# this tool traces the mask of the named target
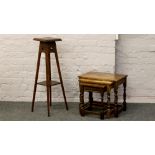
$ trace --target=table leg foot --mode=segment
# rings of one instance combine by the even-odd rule
[[[100,119],[103,120],[104,120],[104,112],[101,112],[100,115]]]
[[[85,113],[84,109],[81,108],[81,105],[79,108],[79,112],[82,117],[86,116],[85,115]]]
[[[124,89],[123,98],[123,111],[126,111],[127,110],[126,101],[126,89],[127,83],[127,79],[125,79],[125,82],[123,84]]]

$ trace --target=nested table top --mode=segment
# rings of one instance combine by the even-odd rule
[[[109,82],[107,81],[112,82],[117,82],[127,77],[127,75],[119,74],[106,73],[100,72],[89,72],[84,74],[83,74],[79,76],[79,80],[86,80],[90,81],[94,80],[101,81],[106,82],[104,81]]]

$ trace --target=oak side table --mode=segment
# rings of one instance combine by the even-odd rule
[[[89,72],[79,76],[80,95],[80,101],[79,108],[81,116],[84,116],[87,112],[90,113],[99,114],[101,119],[104,119],[104,115],[106,115],[110,118],[113,113],[115,117],[118,117],[118,115],[123,109],[125,112],[126,108],[126,91],[127,79],[127,75],[117,74],[106,73],[98,72]],[[123,93],[123,102],[122,104],[118,104],[118,88],[122,83],[123,85],[124,90]],[[92,95],[93,92],[99,92],[101,95],[101,103],[99,103],[93,100],[93,96]],[[98,105],[96,106],[102,105],[102,111],[99,113],[97,113],[92,111],[92,105]],[[84,93],[85,91],[89,92],[89,104],[86,104],[84,101]],[[110,100],[110,95],[111,89],[114,89],[114,101],[112,104]],[[107,92],[107,102],[103,102],[104,92]]]

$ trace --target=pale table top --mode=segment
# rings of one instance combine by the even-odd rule
[[[85,80],[83,79],[88,80],[92,80],[107,81],[116,82],[121,80],[127,77],[127,75],[119,74],[106,73],[100,72],[90,72],[83,74],[79,76],[80,81],[81,79]]]

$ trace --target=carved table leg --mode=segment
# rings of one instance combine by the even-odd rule
[[[104,92],[101,92],[101,103],[103,106],[104,102]]]
[[[93,96],[93,92],[89,92],[89,101],[90,105],[89,110],[92,110]]]
[[[100,119],[102,119],[103,121],[104,117],[104,109],[105,111],[104,102],[104,92],[101,92],[101,103],[103,107],[103,110],[100,114]]]
[[[114,99],[114,105],[115,109],[114,107],[114,113],[115,117],[118,117],[118,87],[116,83],[114,89],[114,94],[115,98]]]
[[[80,100],[79,109],[81,116],[84,116],[85,115],[84,104],[84,86],[80,85]]]
[[[101,94],[101,105],[103,108],[103,112],[105,109],[104,96],[104,92],[105,91],[101,92],[100,96]]]
[[[125,78],[125,80],[123,84],[124,89],[123,98],[123,111],[126,111],[126,107],[127,109],[126,104],[126,90],[127,82],[127,78]]]
[[[111,111],[110,98],[110,92],[111,90],[109,86],[107,86],[107,115],[110,119]]]

